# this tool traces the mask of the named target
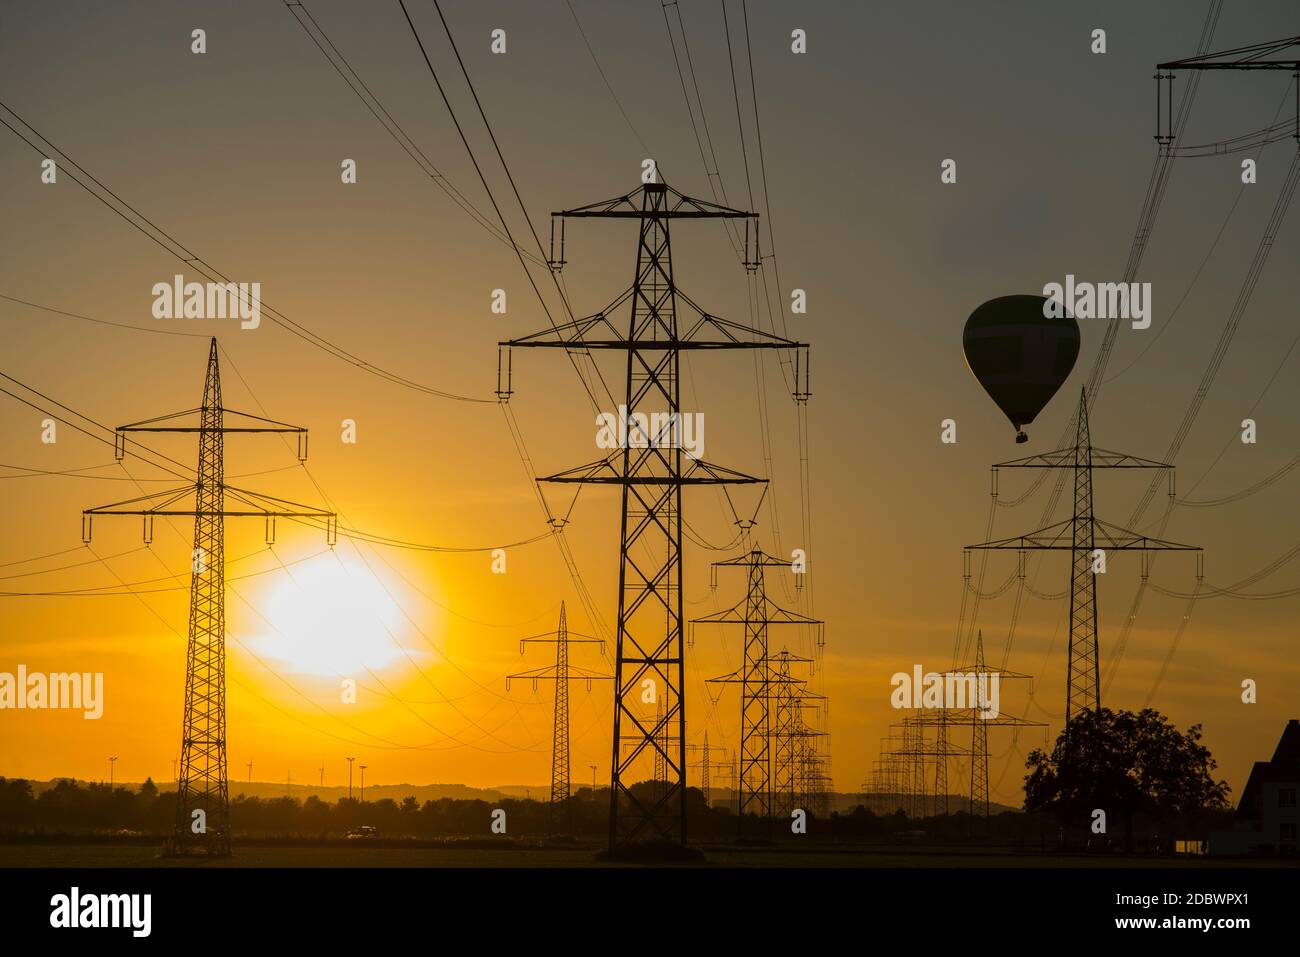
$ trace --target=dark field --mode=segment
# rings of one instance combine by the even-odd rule
[[[184,867],[222,868],[335,867],[467,868],[472,867],[572,867],[615,866],[595,862],[596,846],[483,849],[479,848],[441,848],[236,846],[234,857],[225,860],[163,859],[157,847],[135,844],[0,843],[0,868],[41,867]],[[1009,868],[1184,867],[1189,869],[1223,867],[1296,867],[1300,861],[1191,857],[1143,857],[1021,854],[997,849],[927,848],[889,846],[782,848],[743,848],[704,845],[705,867],[1005,867]]]

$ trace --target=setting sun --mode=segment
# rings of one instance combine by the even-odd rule
[[[325,676],[350,675],[362,669],[383,669],[405,655],[399,644],[398,623],[400,612],[378,581],[366,570],[333,555],[326,554],[292,569],[292,575],[276,585],[264,601],[264,620],[254,619],[253,629],[259,633],[252,643],[254,650],[297,673]]]

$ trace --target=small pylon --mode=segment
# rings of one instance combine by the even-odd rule
[[[569,664],[569,644],[598,644],[604,650],[604,640],[568,630],[565,603],[561,602],[558,625],[555,631],[520,639],[521,657],[529,643],[552,643],[556,645],[556,660],[553,666],[507,676],[506,685],[509,690],[511,680],[529,679],[535,691],[540,681],[553,680],[556,686],[554,714],[551,785],[548,809],[548,837],[558,833],[560,820],[564,820],[567,834],[573,834],[575,808],[571,792],[569,685],[570,680],[585,681],[589,690],[593,680],[611,680],[611,676]]]

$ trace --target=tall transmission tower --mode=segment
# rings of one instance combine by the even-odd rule
[[[507,690],[514,679],[529,679],[535,691],[541,680],[555,681],[556,691],[554,714],[551,786],[548,810],[548,834],[554,836],[559,818],[564,814],[568,835],[574,832],[574,805],[571,799],[569,684],[571,680],[585,681],[589,691],[594,680],[610,680],[611,676],[569,664],[569,644],[598,644],[603,654],[605,644],[602,639],[569,631],[567,624],[565,604],[561,602],[558,626],[555,631],[520,639],[520,655],[524,654],[526,645],[533,643],[553,643],[556,647],[555,665],[506,676]]]
[[[1004,468],[1072,469],[1074,473],[1074,504],[1071,518],[1022,536],[966,546],[967,575],[969,579],[969,551],[983,549],[1019,551],[1019,575],[1024,575],[1025,552],[1032,550],[1059,550],[1072,552],[1069,654],[1066,702],[1066,728],[1079,711],[1100,709],[1099,659],[1096,592],[1096,575],[1105,571],[1107,554],[1111,551],[1141,551],[1141,575],[1145,581],[1149,571],[1149,552],[1163,550],[1193,551],[1197,553],[1197,578],[1201,577],[1201,547],[1154,539],[1095,518],[1092,481],[1094,469],[1168,469],[1170,496],[1173,492],[1173,465],[1092,447],[1090,436],[1086,389],[1081,389],[1075,446],[993,465],[992,490],[996,498],[998,470]]]
[[[625,354],[625,401],[616,414],[627,434],[620,447],[595,463],[542,478],[545,482],[613,484],[621,489],[621,517],[609,832],[610,854],[636,840],[686,841],[685,767],[685,704],[682,571],[682,489],[690,485],[759,483],[764,480],[686,455],[681,438],[680,366],[682,353],[691,350],[750,349],[796,349],[795,400],[803,403],[809,396],[807,363],[799,361],[807,345],[709,315],[676,288],[668,227],[673,219],[742,219],[746,221],[746,268],[758,268],[757,215],[687,197],[661,182],[646,182],[629,194],[598,203],[553,213],[551,268],[564,266],[565,223],[571,218],[636,219],[640,230],[632,288],[607,308],[630,302],[630,321],[622,334],[604,312],[499,344],[507,349],[546,347],[586,354],[591,350],[612,350]],[[631,787],[647,776],[647,761],[663,760],[668,786],[648,802]],[[509,401],[512,362],[498,362],[498,397]],[[648,688],[665,703],[662,721],[645,713],[643,699]],[[560,242],[558,259],[553,245],[557,220]],[[679,305],[690,320],[679,323]],[[676,741],[675,751],[664,747],[663,741]]]
[[[217,342],[215,336],[210,343],[201,407],[117,427],[115,449],[118,461],[124,457],[130,433],[195,433],[200,437],[196,483],[82,511],[82,541],[90,542],[94,515],[142,516],[146,544],[152,541],[155,517],[194,517],[194,527],[185,693],[176,817],[167,853],[180,854],[198,852],[227,857],[231,852],[226,733],[224,520],[229,517],[263,517],[268,545],[274,542],[275,520],[280,517],[324,523],[329,545],[336,544],[337,515],[225,484],[224,436],[235,433],[287,433],[297,435],[299,461],[306,459],[307,429],[223,408]],[[195,506],[183,507],[191,495]],[[239,504],[228,509],[227,499]]]
[[[766,820],[774,814],[773,733],[774,688],[783,683],[774,673],[768,653],[768,628],[773,625],[803,625],[813,629],[817,646],[823,644],[822,621],[779,607],[767,597],[764,569],[771,567],[791,567],[793,563],[769,555],[756,546],[742,556],[714,563],[712,572],[716,578],[717,569],[738,567],[746,569],[748,582],[745,598],[732,608],[693,620],[692,627],[702,624],[738,624],[744,628],[743,660],[736,672],[708,680],[708,684],[739,684],[741,688],[740,777],[738,824],[743,837],[751,816]]]

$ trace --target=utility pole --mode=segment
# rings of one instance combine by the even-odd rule
[[[721,568],[741,567],[747,571],[748,587],[745,598],[732,608],[691,621],[692,629],[701,624],[738,624],[744,627],[744,659],[738,670],[727,675],[708,679],[707,684],[740,684],[741,698],[739,764],[738,825],[742,838],[753,825],[749,818],[768,819],[774,814],[773,743],[773,720],[774,686],[780,682],[773,674],[768,651],[768,628],[773,625],[801,625],[812,629],[818,646],[823,644],[822,621],[779,607],[766,596],[765,569],[769,567],[793,567],[793,562],[775,558],[755,546],[745,554],[713,564],[713,576]],[[763,831],[770,830],[770,820],[759,825]]]
[[[1082,390],[1076,419],[1076,444],[1072,447],[993,465],[992,493],[996,499],[999,468],[1071,469],[1074,473],[1074,504],[1073,517],[1022,536],[967,546],[965,575],[969,583],[969,551],[982,549],[1015,550],[1019,553],[1019,575],[1023,577],[1027,550],[1059,550],[1072,552],[1069,652],[1065,719],[1067,730],[1073,717],[1083,711],[1100,709],[1099,661],[1096,592],[1096,576],[1105,571],[1109,551],[1140,551],[1142,581],[1149,575],[1150,551],[1172,550],[1197,552],[1197,580],[1202,577],[1201,548],[1147,537],[1100,520],[1094,516],[1092,478],[1093,469],[1168,469],[1171,498],[1173,494],[1173,465],[1092,447],[1090,437],[1086,388]]]
[[[592,797],[593,803],[596,799],[596,779],[597,765],[593,764],[589,766],[592,773]]]
[[[361,773],[360,782],[360,802],[364,805],[364,795],[365,783],[364,779],[367,766],[365,765],[360,765],[359,768]]]
[[[226,731],[224,522],[227,517],[263,517],[268,545],[273,542],[276,517],[323,521],[330,546],[336,542],[337,515],[225,484],[223,445],[226,433],[289,433],[297,435],[299,461],[306,460],[306,429],[223,408],[217,339],[211,338],[201,407],[116,428],[115,452],[118,462],[124,457],[129,433],[192,433],[200,436],[196,483],[82,511],[82,539],[90,543],[94,515],[142,516],[145,542],[151,544],[155,517],[193,517],[194,525],[185,700],[176,817],[167,852],[170,856],[201,852],[214,856],[230,856],[230,837]],[[177,505],[192,494],[193,509]],[[227,509],[227,497],[238,504]]]
[[[349,765],[348,780],[348,797],[351,801],[353,794],[352,786],[353,774],[353,762],[355,761],[355,757],[346,757]]]
[[[248,783],[251,785],[253,762],[249,761],[247,765]]]
[[[117,757],[112,755],[109,759],[110,761],[110,793],[114,785],[114,770]]]
[[[173,771],[173,781],[177,780],[177,762],[174,758],[172,761]]]
[[[554,713],[551,787],[548,811],[548,836],[555,836],[558,817],[563,813],[567,821],[567,833],[572,835],[574,828],[574,809],[571,802],[570,758],[569,683],[572,679],[585,681],[589,691],[593,680],[611,680],[610,676],[569,664],[569,647],[571,643],[598,644],[604,654],[604,640],[568,630],[565,605],[562,601],[558,626],[555,631],[520,640],[520,656],[524,654],[526,645],[532,643],[553,643],[556,647],[555,665],[506,676],[507,691],[512,680],[524,678],[531,680],[534,691],[541,680],[554,680],[556,689]]]
[[[324,788],[324,779],[325,767],[323,762],[319,770],[320,778],[319,782],[322,789]]]
[[[687,197],[655,179],[652,169],[641,186],[625,196],[553,214],[551,269],[564,266],[564,226],[569,218],[618,218],[638,221],[639,233],[636,270],[630,292],[616,302],[630,301],[630,320],[623,334],[604,312],[501,344],[505,348],[551,347],[589,355],[591,350],[612,350],[626,355],[624,403],[612,413],[619,419],[619,448],[597,462],[541,479],[546,482],[611,484],[621,488],[621,514],[609,829],[609,854],[638,839],[686,843],[685,772],[685,703],[682,571],[682,492],[685,487],[709,484],[755,484],[762,479],[710,464],[683,447],[679,373],[682,353],[689,350],[770,348],[797,351],[806,345],[709,315],[678,291],[673,272],[668,223],[675,219],[742,219],[746,221],[746,269],[759,267],[757,215]],[[663,760],[669,785],[649,803],[631,789],[657,760]],[[645,713],[641,697],[650,686],[665,706],[662,722]],[[499,362],[498,398],[509,401],[511,361]],[[808,398],[807,367],[796,364],[795,396],[798,402]],[[555,222],[560,224],[559,258],[554,250]],[[675,753],[663,753],[663,741],[676,741]],[[679,304],[691,317],[679,324]],[[749,226],[752,220],[754,240],[750,253]]]

